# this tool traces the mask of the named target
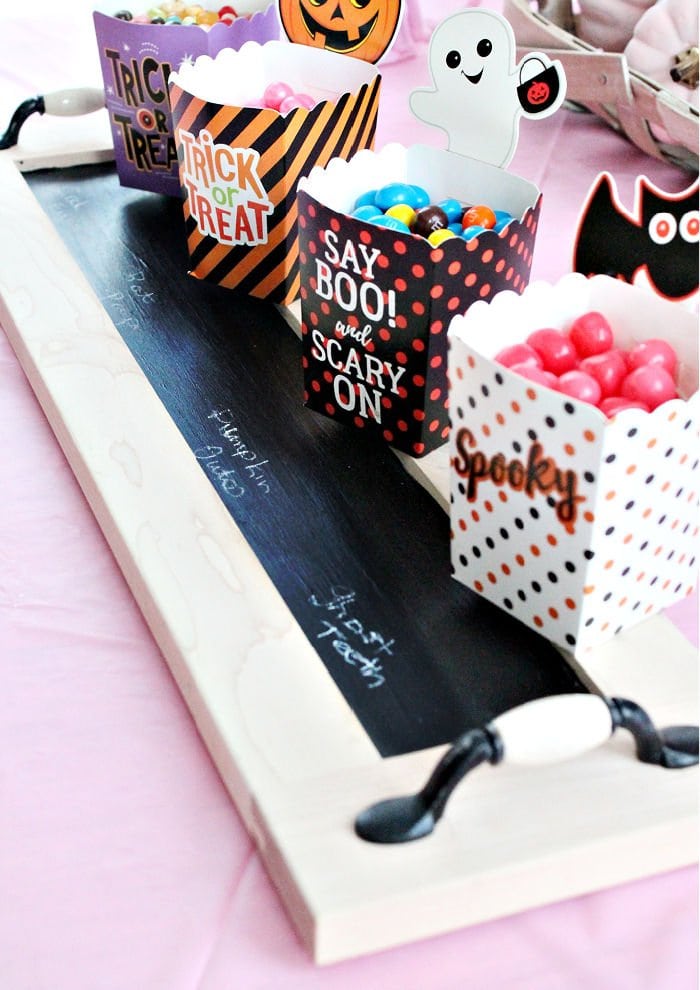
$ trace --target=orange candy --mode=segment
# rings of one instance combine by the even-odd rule
[[[495,225],[497,221],[496,215],[492,209],[486,205],[473,205],[464,212],[461,223],[463,229],[474,226],[480,226],[486,229],[492,229]]]

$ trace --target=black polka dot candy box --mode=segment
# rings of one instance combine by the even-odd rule
[[[204,54],[212,56],[224,48],[238,49],[247,41],[263,42],[279,38],[280,28],[275,5],[264,0],[245,0],[234,9],[231,5],[186,4],[177,0],[131,5],[115,0],[113,17],[96,11],[94,24],[119,181],[122,185],[178,197],[180,193],[176,147],[168,97],[168,80],[172,71]]]
[[[314,170],[298,186],[299,257],[305,400],[308,408],[374,434],[404,453],[420,458],[446,442],[449,434],[447,379],[447,329],[453,316],[509,287],[520,293],[528,283],[542,196],[536,186],[497,167],[436,148],[390,144],[377,152],[367,151]]]
[[[577,656],[692,592],[696,582],[698,530],[698,432],[700,411],[696,317],[678,304],[606,276],[568,275],[555,285],[535,282],[520,296],[508,291],[454,319],[449,331],[451,561],[455,578]]]

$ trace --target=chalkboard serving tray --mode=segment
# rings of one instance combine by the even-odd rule
[[[444,821],[430,838],[399,847],[372,846],[356,837],[352,824],[358,811],[381,798],[418,789],[452,738],[523,701],[546,694],[590,690],[633,697],[661,724],[696,721],[695,652],[664,617],[653,618],[591,654],[583,670],[449,578],[445,449],[413,463],[302,407],[300,345],[290,313],[187,278],[178,203],[120,187],[110,164],[37,173],[27,185],[8,152],[0,155],[0,319],[226,783],[306,946],[321,964],[413,940],[691,863],[696,855],[696,771],[665,772],[635,761],[630,738],[615,738],[605,747],[569,763],[528,770],[482,767],[456,792]]]

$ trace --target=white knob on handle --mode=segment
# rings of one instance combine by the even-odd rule
[[[60,116],[76,116],[90,113],[101,108],[106,104],[103,90],[95,88],[84,88],[58,90],[43,96],[45,112],[51,115]]]
[[[572,694],[547,697],[530,702],[509,711],[493,720],[488,728],[497,732],[503,747],[503,763],[533,765],[551,763],[571,758],[595,748],[608,740],[614,729],[610,711],[604,699],[597,695],[583,694]]]

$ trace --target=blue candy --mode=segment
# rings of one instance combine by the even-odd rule
[[[450,223],[447,228],[457,236],[462,236],[462,227],[460,223]]]
[[[446,214],[450,224],[454,224],[460,220],[464,211],[464,208],[460,202],[452,197],[441,201],[437,204]]]
[[[390,183],[377,190],[374,200],[375,205],[384,211],[397,204],[407,204],[415,208],[413,202],[414,197],[410,187],[404,183]]]
[[[497,233],[499,233],[507,227],[514,219],[511,215],[507,214],[497,219],[497,222],[492,229]]]
[[[474,238],[479,236],[486,231],[486,228],[478,225],[465,228],[462,232],[462,236],[465,241],[468,241]]]
[[[357,199],[355,203],[355,208],[365,205],[375,205],[374,202],[377,191],[378,190],[374,189],[366,192],[360,195]]]
[[[394,217],[381,214],[375,218],[370,219],[370,222],[378,226],[384,227],[392,230],[404,233],[410,233],[409,227]]]
[[[407,204],[415,210],[429,204],[430,200],[426,191],[420,187],[404,183],[391,183],[379,189],[374,198],[374,204],[384,211],[395,205],[402,204]]]
[[[369,221],[384,215],[378,207],[373,204],[367,203],[354,208],[352,216],[362,220]]]
[[[408,204],[417,210],[426,206],[430,205],[431,201],[429,194],[424,188],[418,185],[412,184],[411,183],[410,188],[413,192],[414,200]]]

